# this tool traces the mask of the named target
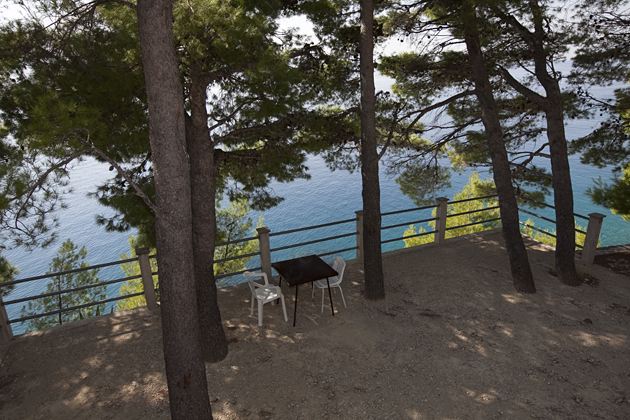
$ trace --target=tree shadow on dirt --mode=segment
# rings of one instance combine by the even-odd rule
[[[224,361],[207,365],[209,393],[216,418],[381,418],[466,417],[479,418],[536,417],[606,418],[627,417],[630,364],[626,306],[630,298],[629,286],[614,279],[601,278],[598,287],[567,288],[548,272],[554,258],[548,250],[531,248],[530,256],[538,288],[536,295],[522,295],[514,292],[500,235],[492,234],[385,256],[387,300],[369,303],[362,297],[362,272],[356,264],[350,264],[343,285],[348,307],[344,309],[339,294],[333,295],[336,312],[333,318],[326,296],[323,314],[319,292],[312,298],[309,286],[301,286],[296,328],[292,326],[294,289],[284,291],[290,322],[284,322],[280,305],[264,305],[264,327],[258,327],[256,313],[250,317],[250,295],[246,284],[219,291],[219,300],[231,350]],[[159,319],[143,309],[76,323],[13,341],[0,369],[0,409],[6,418],[169,418]]]

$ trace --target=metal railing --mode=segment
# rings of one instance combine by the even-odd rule
[[[584,236],[584,245],[577,242],[575,247],[582,250],[581,261],[587,264],[592,264],[594,260],[595,252],[599,238],[603,221],[604,215],[597,213],[591,213],[587,216],[577,213],[573,213],[573,217],[588,221],[588,226],[586,231],[574,225],[574,231]],[[525,222],[519,222],[521,226],[545,235],[551,238],[555,241],[557,239],[557,235],[549,231]],[[537,213],[533,211],[519,207],[519,212],[529,215],[549,223],[555,226],[556,220]],[[555,210],[555,207],[547,203],[533,200],[521,197],[523,200],[539,207],[543,207]]]
[[[160,272],[152,270],[150,260],[157,260],[157,255],[149,255],[148,248],[136,248],[136,257],[58,272],[32,276],[0,284],[0,289],[17,285],[49,279],[60,276],[76,274],[85,271],[131,263],[138,263],[140,274],[112,279],[66,289],[52,291],[0,301],[0,340],[12,337],[11,325],[25,322],[40,318],[53,316],[86,308],[143,296],[149,309],[157,311],[157,304],[159,287],[155,288],[153,278]],[[244,260],[243,267],[255,257],[260,257],[260,266],[244,268],[232,272],[215,275],[217,281],[240,275],[249,270],[261,270],[272,276],[272,254],[328,243],[354,237],[355,241],[354,245],[335,249],[331,246],[316,254],[323,256],[346,253],[356,251],[356,258],[362,258],[363,213],[359,210],[354,218],[339,220],[302,227],[273,232],[267,227],[257,228],[257,235],[216,243],[217,247],[244,243],[254,241],[258,242],[258,251],[226,256],[215,260],[216,264],[239,260]],[[383,217],[413,213],[429,210],[433,211],[432,217],[418,217],[413,214],[409,221],[387,224],[381,227],[381,232],[412,225],[427,223],[432,224],[432,230],[383,239],[380,244],[386,244],[434,234],[433,242],[440,244],[446,239],[446,232],[479,225],[495,228],[500,219],[495,213],[486,218],[458,225],[449,225],[448,218],[498,210],[499,206],[494,202],[486,202],[481,207],[449,214],[449,206],[474,201],[497,199],[497,194],[483,196],[451,201],[445,198],[438,198],[435,204],[392,211],[382,212]],[[28,314],[12,318],[7,317],[6,306],[22,304],[37,300],[135,280],[142,280],[142,291],[135,292],[35,314]],[[590,221],[586,232],[576,227],[576,231],[586,236],[585,244],[582,252],[582,260],[587,263],[592,263],[604,215],[593,213],[587,217],[575,213],[575,217]],[[282,244],[271,248],[270,239],[303,232],[340,226],[352,223],[356,223],[353,230],[299,242]],[[532,211],[520,208],[521,212],[555,225],[555,220]],[[521,222],[526,227],[555,238],[554,234],[538,227]],[[544,203],[536,202],[539,207],[554,207]]]

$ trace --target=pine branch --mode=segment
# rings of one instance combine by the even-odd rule
[[[138,197],[142,199],[145,204],[154,214],[158,214],[158,210],[157,206],[153,202],[140,187],[131,177],[127,171],[122,168],[118,162],[108,156],[105,152],[98,148],[92,145],[92,151],[98,156],[107,162],[116,169],[117,173],[125,179],[133,189],[135,193]]]

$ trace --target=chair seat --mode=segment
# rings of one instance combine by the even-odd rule
[[[268,285],[270,286],[260,287],[256,288],[256,298],[259,300],[266,301],[278,299],[282,294],[281,290],[278,286]]]
[[[318,280],[313,282],[316,288],[327,288],[328,286],[326,279],[322,279],[324,280]],[[333,277],[335,278],[330,278],[329,281],[330,287],[334,287],[339,285],[341,283],[337,277]]]

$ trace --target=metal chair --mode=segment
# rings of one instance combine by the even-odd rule
[[[341,256],[337,256],[334,261],[332,265],[333,269],[338,272],[338,276],[332,277],[328,279],[328,283],[326,280],[320,280],[313,282],[314,287],[318,288],[322,290],[322,298],[321,311],[323,314],[324,307],[324,303],[325,289],[327,289],[329,282],[331,288],[338,288],[340,292],[344,306],[347,307],[346,303],[341,286],[342,281],[346,266],[346,263]],[[312,294],[314,296],[314,288]]]

